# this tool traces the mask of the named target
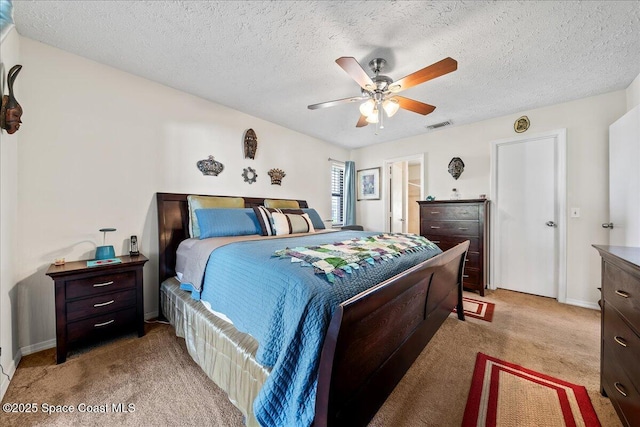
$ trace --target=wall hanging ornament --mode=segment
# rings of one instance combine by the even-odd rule
[[[243,171],[242,175],[244,178],[244,182],[251,184],[255,182],[256,182],[257,176],[256,172],[253,168],[249,167],[248,168],[244,168]]]
[[[461,175],[464,170],[465,165],[461,158],[457,157],[453,157],[455,158],[452,158],[448,166],[448,170],[452,177],[457,180]]]
[[[201,171],[203,175],[208,176],[216,176],[224,170],[224,166],[221,162],[215,161],[213,156],[209,154],[208,159],[204,159],[197,162],[197,168]]]
[[[529,129],[530,123],[530,122],[527,116],[522,116],[516,120],[514,124],[514,128],[515,132],[520,133],[522,133]]]
[[[4,95],[4,85],[2,85],[2,97],[0,109],[0,128],[6,130],[8,134],[13,134],[20,128],[21,118],[23,112],[22,108],[15,98],[13,91],[13,85],[16,78],[22,67],[22,65],[15,65],[10,70],[7,76],[9,95]],[[1,74],[5,74],[3,70]]]
[[[257,145],[258,143],[256,134],[253,129],[249,129],[245,132],[244,139],[244,158],[254,159],[257,149]]]
[[[284,171],[280,169],[275,168],[268,171],[268,175],[270,176],[272,185],[281,185],[282,180],[286,175]]]

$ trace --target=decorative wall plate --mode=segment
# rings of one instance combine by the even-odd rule
[[[524,132],[529,128],[530,124],[530,122],[527,116],[522,116],[516,120],[514,124],[514,128],[515,132],[519,133],[523,133]]]
[[[255,182],[256,182],[257,176],[256,172],[253,168],[249,167],[248,168],[244,168],[243,171],[242,175],[244,178],[244,182],[251,184]]]

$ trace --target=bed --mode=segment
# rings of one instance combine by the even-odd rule
[[[419,263],[341,302],[336,306],[323,331],[314,385],[315,401],[312,417],[313,426],[366,425],[372,418],[440,326],[456,307],[459,319],[463,320],[461,279],[468,242]],[[176,329],[176,334],[185,337],[189,353],[213,380],[228,393],[230,400],[244,413],[246,425],[258,425],[250,405],[271,373],[256,360],[257,343],[252,337],[237,330],[198,305],[189,294],[180,290],[175,278],[176,255],[179,245],[189,237],[189,212],[186,194],[157,193],[159,248],[160,309]],[[263,206],[265,199],[244,197],[245,207]],[[308,208],[306,201],[297,200],[300,208]]]

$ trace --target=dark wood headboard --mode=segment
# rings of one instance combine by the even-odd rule
[[[159,259],[159,283],[175,275],[176,253],[178,246],[181,242],[189,237],[188,227],[189,221],[187,197],[190,194],[174,193],[156,193],[157,199],[158,223]],[[255,207],[263,205],[265,198],[243,197],[245,202],[245,207]],[[307,208],[309,204],[304,200],[297,200],[301,208]],[[218,197],[241,197],[243,196],[215,196]]]

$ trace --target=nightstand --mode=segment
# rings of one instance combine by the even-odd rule
[[[144,255],[134,256],[123,255],[118,257],[123,263],[92,267],[87,267],[86,261],[69,262],[61,266],[51,265],[46,273],[55,283],[56,328],[57,348],[57,363],[63,363],[66,359],[68,345],[79,341],[96,338],[136,329],[140,338],[144,335],[143,282],[143,266],[148,260]]]

